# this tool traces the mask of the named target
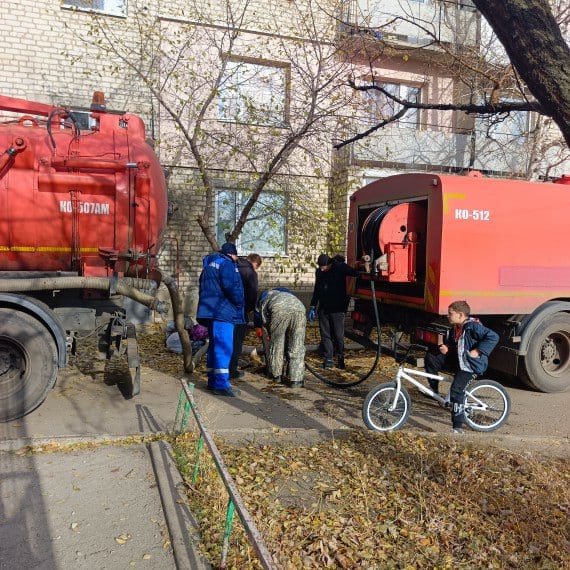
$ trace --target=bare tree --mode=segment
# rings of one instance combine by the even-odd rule
[[[99,51],[114,74],[124,74],[126,70],[147,89],[161,109],[161,152],[170,168],[183,165],[192,169],[192,189],[205,197],[204,207],[195,219],[212,248],[219,249],[218,237],[213,227],[217,186],[220,179],[230,180],[248,195],[233,227],[227,228],[225,239],[235,241],[241,233],[261,195],[266,191],[286,193],[290,199],[301,199],[302,207],[292,209],[301,216],[312,212],[306,192],[300,197],[295,194],[297,188],[287,180],[287,175],[309,175],[321,180],[328,171],[330,141],[341,109],[346,108],[349,94],[341,87],[347,74],[347,63],[338,57],[334,41],[335,23],[311,0],[298,7],[297,2],[289,5],[290,17],[256,12],[260,5],[249,0],[220,0],[220,3],[189,2],[176,14],[153,12],[140,2],[129,2],[129,20],[119,27],[95,15],[88,36],[80,38]]]
[[[447,67],[455,69],[457,77],[467,86],[468,99],[439,104],[399,98],[373,82],[362,83],[352,78],[348,83],[354,89],[361,92],[378,91],[395,102],[396,111],[390,116],[384,117],[364,130],[336,144],[336,149],[365,138],[377,130],[400,120],[412,110],[456,111],[479,117],[494,117],[490,122],[499,123],[514,113],[533,112],[547,118],[551,117],[560,129],[567,146],[569,130],[568,113],[570,53],[562,32],[567,30],[568,8],[565,4],[557,5],[556,19],[546,0],[523,0],[519,5],[515,21],[520,23],[513,34],[512,7],[507,9],[508,5],[517,4],[516,0],[501,1],[473,0],[475,5],[485,4],[494,17],[489,21],[494,29],[497,24],[492,21],[500,13],[504,19],[506,35],[511,43],[511,50],[516,52],[518,58],[497,57],[497,48],[489,44],[478,42],[475,50],[470,50],[469,46],[461,43],[461,37],[457,43],[441,42],[436,29],[427,22],[423,22],[405,15],[394,17],[381,28],[373,30],[376,42],[384,43],[387,51],[405,53],[409,48],[398,48],[389,40],[389,28],[403,21],[417,27],[445,57],[441,59]],[[558,84],[547,96],[536,79]],[[539,120],[533,127],[536,142],[548,121]],[[530,60],[534,62],[532,78],[527,71],[524,76],[518,66],[529,65]],[[534,33],[541,29],[541,43],[528,39],[530,27]],[[531,27],[524,19],[526,12],[519,8],[522,4],[533,18]],[[374,61],[370,60],[372,76],[378,56],[376,50]],[[515,39],[522,35],[526,38],[516,47]],[[526,84],[527,76],[535,82],[534,88]],[[541,51],[539,59],[532,59],[534,51]],[[549,50],[541,50],[537,45],[549,46]],[[549,148],[553,149],[553,141],[549,139]],[[500,11],[492,7],[501,4]],[[504,42],[500,34],[499,39]]]
[[[516,70],[540,105],[542,114],[552,117],[560,129],[568,145],[570,146],[570,48],[565,40],[560,26],[553,14],[550,2],[546,0],[474,0],[474,3],[489,23],[499,38]],[[568,5],[563,8],[567,17]]]

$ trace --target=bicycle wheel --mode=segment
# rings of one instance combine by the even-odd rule
[[[410,412],[411,403],[409,395],[405,388],[401,387],[397,402],[393,408],[397,385],[395,382],[387,382],[379,385],[368,393],[363,404],[362,415],[365,425],[370,429],[378,431],[387,431],[399,429],[406,423]]]
[[[499,382],[484,379],[471,382],[467,387],[464,404],[465,408],[465,421],[471,428],[477,431],[493,431],[500,427],[506,420],[510,412],[510,399],[508,394]]]

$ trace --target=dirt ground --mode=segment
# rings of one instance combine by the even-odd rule
[[[294,389],[270,381],[263,375],[263,360],[250,355],[258,339],[247,339],[252,343],[240,361],[246,375],[234,384],[243,392],[239,398],[218,398],[206,389],[205,362],[201,362],[194,374],[186,376],[183,370],[182,356],[166,351],[164,334],[161,330],[139,335],[142,377],[142,395],[127,401],[121,395],[120,371],[115,371],[109,364],[94,357],[94,347],[87,342],[80,344],[79,353],[71,358],[69,369],[62,370],[56,387],[42,406],[23,420],[3,424],[1,431],[4,440],[18,440],[25,436],[40,437],[87,436],[91,434],[130,434],[165,429],[172,421],[181,387],[180,380],[185,378],[195,385],[195,396],[202,414],[209,428],[227,437],[274,438],[277,432],[280,440],[323,436],[349,429],[366,429],[362,417],[362,405],[367,393],[380,382],[391,379],[395,371],[394,359],[388,355],[382,357],[374,373],[361,384],[342,389],[328,385],[306,371],[304,388]],[[511,397],[512,409],[507,423],[494,432],[482,434],[467,430],[464,437],[483,445],[491,444],[525,452],[530,450],[559,457],[570,457],[570,393],[546,394],[531,391],[515,381],[505,378],[493,378],[502,382]],[[449,412],[411,387],[412,406],[410,416],[403,430],[435,435],[451,435]],[[353,378],[368,371],[374,359],[371,351],[354,351],[346,355],[347,367]],[[140,418],[141,410],[152,411],[152,418]],[[339,371],[333,368],[332,375],[338,375]],[[315,358],[309,352],[307,359]]]
[[[266,407],[286,406],[293,414],[303,414],[320,425],[338,428],[365,428],[361,416],[362,404],[367,393],[378,383],[392,378],[396,368],[394,360],[390,355],[382,357],[374,374],[363,382],[353,387],[342,389],[327,385],[307,371],[305,389],[297,390],[274,384],[263,376],[262,359],[245,355],[240,362],[246,373],[243,379],[234,383],[244,392],[243,399],[255,401],[255,394],[266,396],[265,408],[259,408],[260,416],[270,417],[279,412],[274,409],[268,412]],[[570,457],[570,392],[547,394],[532,391],[515,379],[486,375],[505,386],[511,398],[511,414],[506,424],[494,432],[483,434],[467,431],[466,436],[479,443],[496,445],[522,451],[530,450],[555,456]],[[412,408],[409,420],[403,429],[435,434],[450,434],[450,420],[448,412],[420,394],[415,388],[411,387],[409,391],[412,398]],[[168,352],[163,347],[163,336],[155,334],[140,339],[143,365],[177,376],[181,374],[181,357]],[[369,351],[353,351],[347,354],[347,368],[361,374],[371,367],[374,355]],[[205,387],[206,378],[203,361],[193,375],[199,389]],[[258,340],[248,337],[246,352],[256,347]],[[315,356],[308,355],[309,360]]]

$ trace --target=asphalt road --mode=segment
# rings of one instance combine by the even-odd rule
[[[124,400],[117,384],[104,375],[100,364],[71,366],[60,373],[57,385],[39,409],[22,419],[0,425],[0,441],[5,449],[20,442],[31,442],[54,438],[96,438],[153,433],[172,429],[181,387],[180,378],[166,373],[160,363],[153,365],[151,360],[142,370],[142,394],[130,400]],[[331,430],[351,428],[365,429],[361,416],[362,403],[367,393],[380,381],[386,380],[386,367],[361,384],[347,389],[340,389],[328,386],[307,372],[305,388],[293,389],[272,383],[262,375],[247,371],[243,379],[235,384],[243,391],[239,398],[215,397],[205,389],[206,382],[203,365],[189,379],[195,386],[194,394],[202,417],[209,429],[226,433],[251,434],[266,432],[282,434],[284,430],[321,432],[325,434]],[[487,440],[537,441],[531,446],[558,449],[570,456],[570,392],[547,394],[535,392],[505,378],[495,378],[503,383],[511,396],[512,410],[507,423],[491,434],[472,434]],[[410,417],[403,429],[446,434],[451,430],[448,412],[412,390],[412,408]],[[388,357],[382,357],[382,363],[394,362]]]

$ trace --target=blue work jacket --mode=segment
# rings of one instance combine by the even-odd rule
[[[228,322],[235,324],[245,324],[244,303],[244,291],[241,277],[236,263],[231,258],[219,252],[216,252],[205,257],[203,261],[203,269],[200,276],[199,289],[199,299],[197,311],[197,321],[203,321],[214,320]]]

